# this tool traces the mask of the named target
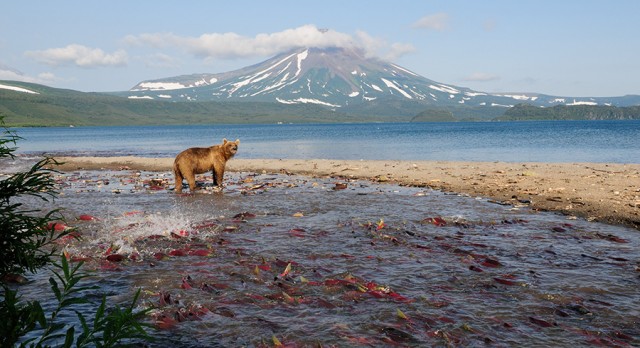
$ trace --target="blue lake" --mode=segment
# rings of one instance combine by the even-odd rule
[[[230,140],[241,139],[241,145],[237,158],[344,159],[484,161],[531,162],[587,162],[638,163],[640,156],[640,121],[568,121],[457,123],[389,123],[341,124],[225,125],[89,127],[61,128],[21,128],[13,129],[24,139],[18,142],[18,154],[44,153],[95,156],[113,156],[132,155],[152,157],[172,157],[187,147],[219,144],[224,137]]]

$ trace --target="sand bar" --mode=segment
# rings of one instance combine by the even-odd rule
[[[337,180],[362,179],[409,186],[428,187],[446,192],[451,192],[487,198],[503,204],[528,205],[537,210],[560,212],[570,217],[581,217],[593,221],[625,225],[640,229],[640,164],[568,163],[459,162],[437,161],[309,160],[283,159],[248,159],[236,158],[228,162],[226,171],[308,175],[318,177],[332,176]],[[123,170],[171,171],[173,158],[130,157],[60,157],[56,159],[64,164],[57,167],[60,171],[91,170]]]

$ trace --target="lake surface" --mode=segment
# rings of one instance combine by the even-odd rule
[[[636,346],[640,344],[640,234],[634,229],[492,203],[485,199],[444,193],[432,190],[336,178],[318,178],[250,173],[227,173],[224,193],[215,193],[207,184],[201,194],[174,195],[171,172],[110,171],[79,171],[55,174],[60,195],[52,204],[25,197],[25,207],[44,209],[63,208],[65,224],[84,238],[79,241],[65,239],[60,245],[74,262],[82,259],[91,275],[83,285],[98,285],[101,289],[88,295],[96,303],[105,293],[111,303],[127,304],[137,289],[142,289],[140,308],[153,308],[146,320],[152,327],[153,347],[274,347],[276,339],[285,346],[487,346],[514,347]],[[18,143],[22,166],[0,165],[0,174],[21,169],[38,154],[172,157],[184,148],[241,139],[239,158],[299,158],[639,163],[640,121],[620,122],[567,122],[204,126],[37,128],[17,129],[24,139]],[[48,286],[49,273],[43,270],[19,289],[24,299],[40,299],[47,308],[55,305]],[[66,313],[66,322],[78,324],[74,313]],[[201,183],[212,183],[209,175],[198,178]]]
[[[28,154],[45,152],[92,156],[110,156],[133,155],[149,157],[173,157],[185,148],[197,146],[202,147],[220,143],[222,138],[242,140],[237,158],[341,159],[488,161],[527,162],[588,162],[639,163],[640,157],[640,121],[543,121],[545,122],[425,123],[246,125],[104,127],[46,128],[21,128],[16,131],[25,139],[18,143],[19,153]]]

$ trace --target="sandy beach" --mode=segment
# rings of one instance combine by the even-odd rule
[[[640,230],[640,164],[566,163],[457,162],[437,161],[307,160],[284,159],[233,159],[227,163],[227,171],[307,175],[317,177],[334,177],[338,180],[363,179],[394,184],[427,187],[442,191],[487,198],[502,204],[529,205],[532,209],[562,213],[569,218],[580,217],[588,220],[630,226]],[[55,168],[60,171],[91,170],[127,170],[170,171],[174,158],[114,157],[57,157],[63,164]]]

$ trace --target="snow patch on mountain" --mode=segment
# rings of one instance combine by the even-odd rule
[[[409,99],[413,99],[413,97],[403,90],[394,82],[388,80],[384,78],[381,78],[381,79],[385,84],[388,87],[398,91],[400,93],[404,96]]]
[[[437,86],[433,85],[430,85],[429,88],[445,93],[455,94],[459,94],[461,92],[460,91],[452,87],[445,85],[441,84]]]
[[[535,96],[519,95],[501,94],[494,94],[494,96],[505,97],[514,99],[518,100],[527,101],[529,100],[534,101],[539,97]]]
[[[578,101],[574,99],[572,103],[568,103],[565,105],[598,105],[598,103],[597,102],[589,101]]]
[[[39,93],[25,88],[14,86],[0,84],[0,89],[5,89],[19,92],[31,94],[41,94]]]
[[[138,88],[132,90],[132,91],[149,90],[153,91],[160,90],[175,90],[189,87],[180,83],[174,82],[176,83],[166,82],[145,82],[138,84]]]
[[[302,70],[302,61],[308,57],[308,50],[306,50],[303,52],[298,54],[297,57],[297,70],[295,76],[295,77],[299,76]]]
[[[393,64],[390,64],[397,69],[414,76],[419,76],[419,75],[408,70],[397,65]]]
[[[277,101],[284,104],[297,104],[301,103],[306,104],[308,103],[321,105],[333,107],[342,107],[339,105],[333,104],[321,101],[321,100],[305,98],[299,98],[291,100],[286,100],[278,98],[276,98]]]

